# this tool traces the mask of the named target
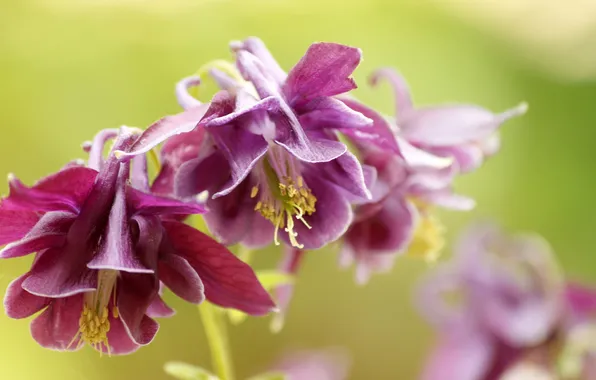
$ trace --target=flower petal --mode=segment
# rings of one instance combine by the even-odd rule
[[[7,210],[3,208],[4,203],[0,203],[0,245],[4,245],[11,242],[17,241],[24,237],[35,226],[39,220],[39,216],[36,212],[15,210]]]
[[[481,107],[473,105],[457,105],[422,108],[400,118],[399,124],[402,128],[402,136],[412,143],[433,146],[447,146],[482,140],[491,136],[501,124],[511,118],[524,114],[528,108],[525,103],[498,114]]]
[[[331,128],[336,129],[367,128],[373,126],[373,120],[369,118],[349,107],[345,103],[338,99],[329,97],[315,99],[300,107],[298,112],[300,123],[307,129],[314,129]]]
[[[297,64],[289,72],[283,88],[283,93],[292,105],[319,97],[338,95],[349,91],[357,87],[354,80],[350,77],[360,62],[362,54],[360,49],[334,43],[315,43],[310,46],[305,54]]]
[[[181,214],[185,215],[200,214],[206,212],[204,205],[195,201],[184,201],[169,197],[164,197],[140,191],[128,186],[126,192],[127,201],[134,215],[170,215]]]
[[[308,228],[302,223],[296,220],[294,229],[297,234],[297,239],[299,243],[304,245],[304,249],[312,250],[320,248],[340,238],[347,230],[352,220],[353,216],[352,209],[348,201],[335,186],[325,180],[309,174],[304,176],[304,180],[308,187],[312,190],[312,194],[317,198],[316,208],[316,212],[309,216],[305,216],[305,220],[312,228]],[[282,233],[281,236],[288,244],[291,244],[286,233]]]
[[[54,299],[44,311],[31,322],[31,332],[32,336],[41,346],[49,349],[62,351],[67,350],[73,351],[82,347],[78,344],[78,340],[73,341],[79,330],[79,320],[83,307],[83,295],[76,295],[74,296]]]
[[[17,179],[13,176],[9,177],[10,193],[9,197],[3,201],[3,207],[14,209],[22,209],[36,211],[70,211],[74,213],[78,213],[93,187],[97,174],[95,170],[80,166],[78,167],[69,167],[43,179],[30,188],[25,186]]]
[[[394,91],[396,106],[396,115],[402,115],[408,113],[413,107],[412,99],[408,85],[404,77],[395,70],[388,68],[377,69],[370,77],[369,80],[372,86],[377,86],[380,80],[385,80],[389,82]]]
[[[145,315],[147,310],[157,296],[158,298],[159,282],[156,276],[144,274],[121,273],[118,286],[118,307],[119,317],[122,321],[128,333],[135,343],[141,345],[147,345],[153,340],[159,328],[159,326],[157,322]]]
[[[133,248],[126,202],[126,181],[128,177],[128,166],[122,166],[119,178],[119,185],[111,208],[107,225],[103,234],[98,252],[94,255],[92,260],[86,266],[91,269],[108,269],[136,273],[153,273],[153,270],[145,267],[140,261]]]
[[[263,315],[272,311],[276,307],[269,295],[261,285],[253,271],[249,266],[237,258],[222,245],[201,232],[181,223],[173,221],[163,221],[164,226],[176,252],[187,260],[199,275],[205,287],[205,296],[212,302],[223,307],[230,307],[238,309],[252,315]]]
[[[341,97],[342,102],[355,111],[360,113],[373,121],[373,125],[363,128],[343,128],[339,130],[358,145],[363,146],[372,144],[382,149],[394,152],[399,155],[401,155],[392,126],[384,117],[372,109],[353,99]]]
[[[31,253],[40,251],[44,249],[61,246],[65,240],[69,229],[75,218],[73,214],[66,212],[60,212],[57,211],[44,214],[37,224],[32,228],[30,232],[19,241],[9,244],[0,251],[0,258],[11,258],[23,256]]]
[[[129,333],[121,318],[114,318],[111,314],[109,319],[110,325],[110,329],[107,334],[108,344],[110,345],[110,349],[109,353],[112,355],[125,355],[130,354],[138,350],[140,346],[134,342]],[[107,349],[102,345],[97,348],[105,354],[108,353]]]
[[[151,318],[167,318],[172,316],[176,313],[174,309],[170,308],[161,297],[162,296],[157,296],[148,308],[146,312],[147,316]]]
[[[140,154],[146,153],[169,138],[180,134],[190,132],[195,129],[207,111],[209,104],[202,104],[175,115],[167,116],[157,121],[146,129],[128,151],[119,150],[116,154],[118,158],[127,159]]]
[[[574,317],[579,320],[586,319],[596,311],[596,290],[574,282],[567,282],[565,289],[565,299],[569,309]]]
[[[189,88],[199,86],[201,82],[200,77],[196,76],[192,76],[181,79],[176,85],[175,93],[179,104],[182,108],[186,110],[195,107],[200,106],[202,103],[192,96],[189,92]]]
[[[274,80],[280,85],[281,85],[288,75],[285,72],[279,65],[266,46],[263,41],[256,37],[250,37],[242,41],[233,41],[230,45],[232,49],[236,51],[242,49],[247,51],[257,57],[262,63],[264,67]]]
[[[365,200],[371,199],[372,196],[366,184],[362,167],[357,158],[351,152],[347,152],[331,162],[318,164],[309,166],[313,172],[313,175],[319,175],[344,190],[352,196]]]
[[[173,253],[163,253],[158,263],[158,273],[160,281],[179,297],[191,303],[198,304],[204,300],[204,285],[197,273],[186,259]]]
[[[26,318],[34,314],[48,306],[50,302],[50,299],[33,295],[29,293],[22,288],[22,284],[28,276],[28,273],[12,281],[7,288],[4,300],[4,308],[8,317],[17,319]]]

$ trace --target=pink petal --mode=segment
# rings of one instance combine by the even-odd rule
[[[167,318],[175,315],[175,311],[166,304],[160,296],[157,296],[148,308],[146,312],[147,316],[151,318]]]
[[[405,78],[396,71],[388,68],[376,70],[370,77],[370,81],[373,86],[376,86],[380,80],[385,80],[389,82],[394,91],[396,106],[396,114],[401,115],[408,113],[413,107],[412,101],[409,88]]]
[[[196,87],[200,85],[201,81],[198,76],[192,76],[181,79],[176,85],[175,93],[179,104],[182,108],[186,110],[195,107],[200,106],[201,102],[199,101],[191,95],[190,96],[189,89],[192,87]]]
[[[357,87],[354,80],[350,77],[360,62],[362,54],[359,49],[335,43],[313,43],[305,54],[289,73],[283,88],[284,94],[292,105],[319,97],[338,95],[349,91]]]
[[[242,49],[247,51],[257,57],[261,61],[263,66],[267,69],[267,71],[276,82],[281,85],[287,76],[284,70],[279,65],[267,48],[263,41],[256,37],[250,37],[242,41],[234,41],[230,44],[232,49],[236,51]]]
[[[50,299],[33,295],[24,290],[22,286],[23,281],[28,277],[28,273],[12,281],[7,288],[4,300],[4,308],[8,317],[17,319],[26,318],[36,313],[49,305]]]
[[[37,223],[39,219],[39,215],[37,213],[29,211],[7,210],[2,207],[5,203],[0,203],[0,245],[2,245],[19,240],[25,236]]]
[[[199,275],[205,287],[205,296],[212,302],[221,306],[235,308],[252,315],[263,315],[272,311],[275,306],[269,295],[261,285],[253,271],[250,267],[239,259],[222,245],[201,232],[181,223],[172,221],[164,221],[163,223],[174,248],[177,253],[186,259]]]
[[[306,104],[300,108],[299,115],[300,123],[307,129],[317,129],[324,128],[343,129],[360,128],[365,129],[373,126],[373,120],[367,117],[361,113],[349,107],[339,99],[328,97],[316,99]]]
[[[114,318],[111,314],[109,319],[110,325],[110,329],[107,334],[108,343],[110,346],[109,354],[113,355],[128,355],[138,350],[141,346],[134,342],[129,333],[121,318]],[[98,350],[107,355],[108,351],[103,345]]]
[[[79,321],[83,308],[83,295],[77,295],[69,297],[54,299],[44,311],[31,322],[31,333],[33,338],[42,346],[49,349],[62,351],[67,350],[75,350],[80,348],[78,339],[72,341],[79,331]]]
[[[170,197],[164,197],[141,191],[128,186],[127,189],[127,201],[131,208],[134,215],[172,215],[179,214],[183,215],[200,214],[204,213],[206,211],[204,205],[195,201],[187,201],[187,202]]]
[[[31,253],[40,251],[44,249],[62,246],[64,242],[69,229],[76,217],[72,214],[68,212],[56,212],[46,213],[31,230],[28,234],[18,241],[10,244],[0,251],[0,258],[11,258],[23,256]]]

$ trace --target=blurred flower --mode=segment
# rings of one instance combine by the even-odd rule
[[[186,197],[206,191],[214,195],[207,205],[211,211],[206,217],[209,228],[218,239],[226,244],[243,243],[248,246],[259,247],[274,241],[278,245],[278,231],[283,229],[282,239],[296,248],[317,249],[335,240],[345,232],[352,218],[351,199],[366,199],[370,197],[359,162],[335,136],[334,130],[340,128],[356,129],[368,127],[372,121],[332,97],[356,88],[350,75],[359,63],[361,54],[358,49],[331,43],[313,44],[295,67],[287,75],[277,64],[260,40],[250,37],[247,41],[231,43],[237,55],[237,66],[248,82],[231,77],[217,69],[210,72],[224,90],[216,94],[200,121],[198,128],[205,127],[206,136],[197,147],[197,155],[179,167],[173,187],[177,195]],[[127,156],[132,156],[143,152],[169,137],[179,133],[192,131],[199,120],[184,115],[201,107],[200,103],[188,93],[188,87],[198,83],[198,78],[187,78],[177,88],[178,99],[187,112],[159,122],[150,127]],[[173,151],[182,151],[177,146],[169,145]],[[187,142],[181,139],[176,143],[188,146]],[[180,126],[190,119],[191,123]]]
[[[463,236],[451,262],[438,267],[422,284],[418,300],[423,314],[438,330],[438,343],[431,355],[423,374],[423,379],[460,380],[496,380],[515,364],[528,360],[546,368],[553,361],[548,351],[541,349],[549,346],[563,317],[562,278],[548,246],[543,240],[532,236],[507,237],[495,227],[487,225],[472,226]]]
[[[345,352],[337,350],[321,350],[319,351],[303,351],[290,353],[284,356],[274,367],[274,369],[286,375],[286,380],[343,380],[348,378],[348,373],[350,365],[350,360]]]
[[[57,173],[43,179],[29,189],[15,178],[10,177],[10,195],[0,203],[0,244],[10,243],[0,253],[1,258],[12,258],[38,252],[29,272],[13,281],[8,288],[4,303],[7,314],[13,318],[24,318],[44,310],[30,325],[33,338],[44,347],[62,350],[75,350],[87,343],[100,352],[127,354],[151,342],[158,329],[158,324],[151,317],[168,317],[174,313],[160,298],[160,282],[186,301],[199,303],[205,298],[224,307],[234,307],[255,315],[265,314],[275,307],[267,293],[260,285],[252,270],[221,245],[195,229],[175,220],[170,216],[203,213],[203,206],[195,201],[186,202],[150,194],[146,156],[138,156],[131,163],[121,164],[111,152],[106,160],[101,156],[107,141],[116,137],[113,150],[127,151],[141,132],[124,126],[120,131],[112,130],[102,131],[86,148],[89,152],[88,167],[72,163]]]

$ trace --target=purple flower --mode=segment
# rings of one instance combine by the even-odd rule
[[[527,104],[523,103],[500,114],[496,114],[482,107],[475,105],[445,105],[428,107],[414,108],[409,88],[404,78],[395,71],[388,69],[380,69],[371,78],[371,83],[376,84],[382,79],[388,80],[394,90],[397,115],[396,122],[400,129],[399,134],[413,145],[436,155],[454,158],[459,172],[468,172],[480,167],[486,156],[490,156],[498,151],[500,144],[498,129],[502,123],[514,117],[524,114],[527,109]]]
[[[548,247],[543,240],[530,236],[507,237],[493,226],[477,225],[465,233],[457,247],[451,262],[438,267],[422,284],[419,296],[421,311],[438,330],[438,342],[427,364],[422,379],[461,380],[496,380],[508,369],[522,359],[534,354],[533,349],[546,344],[551,340],[562,317],[563,306],[562,299],[563,286],[561,276]]]
[[[348,378],[348,374],[350,363],[348,357],[343,351],[335,350],[322,350],[318,351],[305,351],[295,352],[284,355],[274,367],[275,370],[279,371],[285,375],[287,380],[344,380]]]
[[[10,177],[10,194],[0,202],[0,244],[10,243],[0,252],[0,258],[12,258],[37,253],[30,271],[10,283],[4,302],[6,313],[13,318],[25,318],[42,311],[31,323],[32,336],[43,347],[60,350],[76,350],[86,343],[99,351],[114,354],[130,353],[152,341],[158,329],[158,323],[152,318],[171,316],[174,312],[160,298],[161,283],[188,302],[199,303],[205,298],[221,306],[237,308],[251,314],[262,315],[270,311],[274,306],[267,292],[262,288],[252,270],[221,245],[202,233],[176,220],[171,216],[203,213],[203,206],[195,201],[187,202],[150,194],[145,155],[138,156],[130,163],[121,164],[111,153],[106,160],[101,156],[108,139],[117,138],[112,149],[127,151],[141,132],[124,126],[120,131],[108,130],[99,133],[93,142],[87,146],[89,153],[88,166],[72,164],[30,187],[25,186],[13,176]]]
[[[282,239],[296,248],[316,249],[339,238],[346,230],[352,218],[351,201],[370,197],[359,162],[336,137],[335,129],[357,129],[369,127],[372,121],[333,97],[356,87],[350,76],[362,57],[359,50],[343,45],[328,43],[313,44],[295,67],[287,75],[280,69],[260,40],[252,38],[233,44],[239,70],[249,82],[238,82],[216,70],[211,71],[224,90],[215,96],[199,123],[195,116],[186,118],[183,114],[164,119],[149,128],[127,156],[132,156],[147,151],[169,136],[193,130],[192,124],[205,128],[206,134],[195,157],[180,165],[172,185],[177,195],[185,197],[207,191],[214,196],[206,203],[210,211],[205,218],[212,233],[224,244],[242,243],[254,247],[266,246],[273,240],[278,244],[279,231],[283,229]],[[198,83],[198,78],[187,78],[176,87],[180,104],[194,111],[202,106],[188,94],[188,87]],[[175,144],[170,144],[172,151],[181,152],[187,143],[180,138]],[[190,118],[193,122],[184,124]]]

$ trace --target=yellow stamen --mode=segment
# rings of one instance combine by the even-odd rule
[[[109,313],[110,300],[113,296],[112,314],[114,318],[118,318],[119,314],[116,304],[116,284],[118,271],[112,270],[99,270],[97,288],[95,292],[85,294],[83,308],[79,322],[79,331],[69,346],[78,340],[80,345],[87,343],[102,354],[104,346],[108,354],[111,355],[111,349],[108,341],[107,334],[110,330]]]
[[[423,204],[419,200],[415,202],[419,210],[420,216],[418,224],[415,228],[412,241],[407,250],[407,256],[425,259],[427,262],[431,263],[436,261],[445,245],[444,233],[445,229],[439,219],[429,212],[428,206]]]
[[[257,186],[254,186],[251,190],[251,198],[255,198],[258,195],[259,189]]]

